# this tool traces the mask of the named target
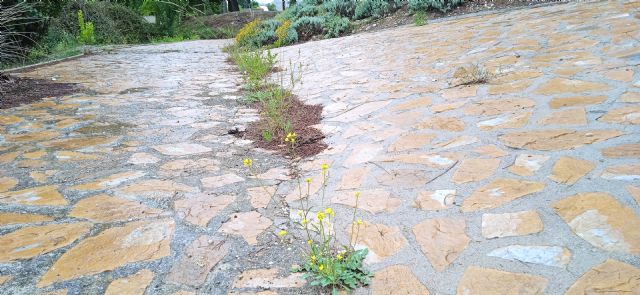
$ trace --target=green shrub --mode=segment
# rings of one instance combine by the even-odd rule
[[[314,17],[305,16],[298,19],[294,22],[292,26],[296,31],[298,35],[298,40],[306,41],[310,39],[314,36],[323,33],[323,29],[325,25],[325,18],[316,16]]]
[[[455,7],[461,4],[465,0],[408,0],[408,6],[411,11],[425,11],[429,9],[436,9],[442,12],[446,12]]]
[[[415,12],[414,17],[414,22],[416,26],[422,26],[426,24],[426,13],[422,10]]]
[[[352,0],[329,0],[325,2],[324,1],[323,6],[329,15],[342,17],[353,18],[355,14],[356,2]]]
[[[338,37],[350,31],[350,23],[349,19],[344,17],[333,16],[326,19],[323,29],[324,31],[324,36],[327,38],[333,38]]]
[[[393,0],[389,1],[385,0],[361,0],[356,6],[354,18],[357,19],[362,19],[370,17],[375,18],[373,19],[381,18],[393,12],[398,9],[401,5],[401,0]]]
[[[85,44],[94,44],[96,40],[95,41],[94,27],[92,22],[85,22],[84,17],[82,10],[78,10],[77,14],[79,27],[79,39],[80,43]]]
[[[269,12],[270,11],[277,11],[277,8],[275,4],[273,3],[268,3],[266,6]]]

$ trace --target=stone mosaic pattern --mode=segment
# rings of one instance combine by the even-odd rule
[[[637,1],[564,4],[434,21],[423,27],[407,27],[309,43],[277,50],[282,61],[302,61],[303,81],[295,91],[308,102],[324,104],[324,120],[319,126],[326,134],[330,149],[300,164],[305,176],[312,177],[313,205],[320,206],[320,163],[331,165],[329,191],[337,191],[324,199],[341,216],[350,216],[356,191],[360,191],[365,226],[355,244],[372,250],[366,262],[376,274],[370,287],[357,290],[356,294],[636,294],[640,288],[640,161],[639,99],[640,95],[640,5]],[[0,112],[0,294],[319,294],[300,277],[287,271],[298,258],[294,245],[282,243],[275,233],[283,229],[300,238],[291,223],[299,206],[296,182],[289,179],[285,160],[226,134],[229,129],[257,120],[257,113],[239,104],[240,76],[225,62],[224,41],[200,41],[160,45],[127,47],[34,70],[23,75],[69,82],[79,82],[92,91],[64,97],[58,97]],[[497,74],[486,84],[453,87],[456,67],[478,63]],[[241,159],[252,156],[267,190],[245,172]],[[346,242],[350,228],[348,219],[339,219],[332,229]]]
[[[355,190],[362,190],[363,217],[371,228],[361,232],[361,241],[375,253],[369,264],[377,272],[372,288],[361,292],[377,294],[435,294],[639,294],[640,255],[639,154],[640,133],[638,104],[640,95],[640,2],[612,2],[574,3],[430,22],[424,27],[408,27],[304,44],[278,50],[282,61],[302,62],[303,83],[296,92],[309,103],[325,105],[323,121],[319,127],[326,132],[331,149],[309,161],[332,164],[329,190],[338,190],[330,201],[339,215],[349,216]],[[496,74],[487,84],[454,86],[457,67],[479,64]],[[342,220],[345,237],[349,231],[348,220]],[[283,194],[294,187],[280,186]]]

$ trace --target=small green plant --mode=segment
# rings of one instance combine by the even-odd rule
[[[82,10],[78,10],[77,15],[79,26],[79,42],[83,44],[89,44],[87,45],[95,44],[96,41],[94,31],[94,27],[92,22],[85,22],[84,17]]]
[[[373,274],[362,264],[368,254],[368,248],[355,250],[355,244],[358,240],[360,228],[364,223],[358,216],[358,205],[361,195],[359,191],[354,194],[355,204],[351,218],[349,243],[345,245],[340,243],[333,228],[337,221],[335,211],[330,207],[324,207],[324,202],[329,173],[327,164],[322,164],[321,203],[320,208],[314,213],[309,204],[312,178],[306,178],[303,186],[301,178],[298,178],[298,186],[299,196],[302,201],[302,209],[297,212],[298,218],[295,222],[300,230],[302,230],[306,241],[298,241],[304,246],[300,247],[303,265],[292,269],[293,272],[304,272],[303,277],[309,281],[311,286],[319,286],[331,289],[331,294],[338,294],[340,289],[352,290],[361,285],[367,285]],[[296,157],[296,143],[297,135],[290,131],[284,140],[290,147],[291,160]],[[253,168],[253,160],[245,159],[244,164],[253,176],[259,179],[258,175]],[[277,235],[283,241],[288,232],[282,229]]]
[[[421,11],[417,11],[414,15],[414,24],[417,26],[422,26],[426,24],[426,14],[424,11],[420,10]]]
[[[273,136],[270,130],[263,130],[262,132],[262,136],[265,141],[267,142],[271,142],[273,140]]]
[[[452,84],[455,86],[469,85],[476,84],[480,84],[487,83],[495,75],[491,73],[482,66],[478,64],[474,64],[468,67],[458,67],[453,75],[455,80]]]

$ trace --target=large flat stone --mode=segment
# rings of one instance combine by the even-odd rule
[[[155,275],[153,272],[147,269],[143,269],[134,274],[133,275],[115,280],[109,284],[104,294],[107,295],[121,295],[125,294],[130,295],[143,295],[145,291],[153,279]]]
[[[498,207],[519,198],[542,190],[545,186],[544,183],[512,179],[501,178],[479,188],[472,193],[472,195],[465,199],[461,207],[463,212],[470,212],[485,209],[489,209]]]
[[[512,173],[522,176],[530,176],[540,169],[545,162],[551,157],[545,155],[525,154],[519,154],[516,158],[514,164],[507,169]]]
[[[602,156],[609,158],[640,158],[640,143],[633,143],[631,144],[624,144],[616,146],[606,148],[602,149]]]
[[[458,285],[456,295],[536,295],[540,295],[544,294],[548,281],[545,277],[527,274],[507,272],[494,269],[482,268],[475,266],[470,266],[465,271]]]
[[[244,212],[232,214],[229,219],[224,223],[222,225],[218,231],[224,233],[234,235],[238,235],[244,238],[245,241],[251,245],[255,245],[258,243],[257,236],[263,232],[273,224],[271,220],[255,211],[248,212]]]
[[[497,99],[483,100],[476,103],[467,107],[463,110],[465,114],[469,115],[480,116],[499,115],[508,112],[514,112],[522,110],[531,108],[535,106],[535,101],[525,98],[517,98],[515,99]]]
[[[538,211],[521,211],[519,212],[494,214],[488,213],[482,215],[482,221],[481,225],[482,229],[482,234],[484,237],[489,239],[501,237],[518,236],[527,235],[543,231],[544,225],[537,212]]]
[[[176,200],[174,203],[174,207],[180,217],[184,218],[187,222],[204,227],[206,227],[210,220],[217,215],[235,200],[235,196],[229,195],[220,195],[222,196],[206,193],[199,193],[197,194],[188,194],[182,199]]]
[[[129,197],[140,197],[158,199],[166,199],[171,198],[178,193],[193,193],[198,192],[198,189],[187,185],[169,180],[164,180],[153,179],[149,180],[145,180],[132,183],[125,186],[117,190],[118,195]]]
[[[455,200],[456,194],[456,190],[452,190],[442,189],[444,190],[426,191],[419,191],[415,201],[414,206],[419,209],[428,211],[435,210],[444,210],[452,206]]]
[[[470,158],[462,161],[455,173],[453,174],[452,181],[457,184],[460,184],[470,182],[476,182],[487,178],[493,175],[499,166],[500,162],[500,159],[494,158],[489,159],[475,158]]]
[[[101,194],[95,196],[83,199],[76,203],[73,208],[68,214],[71,217],[87,219],[96,222],[105,222],[128,221],[157,216],[162,213],[162,210],[146,206],[140,202],[113,197],[105,194]]]
[[[43,287],[59,282],[116,269],[129,263],[145,261],[152,261],[169,255],[171,242],[175,231],[175,222],[171,219],[163,219],[159,220],[131,222],[118,227],[109,228],[92,237],[85,239],[62,255],[42,277],[36,286]]]
[[[58,191],[58,187],[55,185],[50,185],[48,186],[35,187],[17,191],[0,193],[0,203],[9,204],[15,204],[37,206],[62,206],[67,205],[67,201],[65,199]]]
[[[244,181],[245,179],[233,173],[224,174],[224,175],[208,177],[202,178],[201,181],[202,185],[206,188],[211,189],[222,187],[231,184],[239,182]]]
[[[640,107],[629,106],[624,108],[613,109],[609,111],[603,116],[598,119],[599,121],[611,123],[622,124],[631,124],[636,125],[640,124]]]
[[[391,212],[398,208],[401,204],[401,200],[392,196],[390,192],[382,190],[367,190],[361,192],[361,196],[358,202],[358,208],[372,213]],[[356,207],[356,199],[353,192],[341,192],[331,199],[332,204],[333,203],[345,205],[352,207]]]
[[[437,272],[441,272],[458,257],[467,246],[470,240],[465,232],[466,224],[464,219],[442,218],[434,218],[425,220],[413,227],[413,232],[416,237],[417,242],[420,246],[422,251]]]
[[[492,250],[486,255],[496,257],[508,260],[557,267],[563,268],[570,262],[571,256],[571,252],[565,248],[557,246],[539,246],[517,245],[512,245]]]
[[[302,277],[302,273],[294,273],[284,277],[278,274],[281,272],[276,268],[272,268],[270,269],[253,269],[247,270],[237,276],[233,283],[233,288],[259,288],[263,289],[284,288],[296,288],[304,286],[306,282]]]
[[[558,159],[558,161],[554,164],[551,175],[549,175],[549,179],[562,184],[572,185],[595,168],[594,164],[588,161],[580,159],[565,156]]]
[[[166,155],[173,156],[181,156],[211,152],[211,148],[209,148],[199,144],[189,143],[178,143],[174,144],[165,144],[152,147],[159,152]]]
[[[224,240],[204,235],[195,240],[185,248],[181,257],[175,262],[166,278],[167,281],[174,283],[187,285],[193,287],[198,287],[205,282],[209,273],[226,255],[230,247],[230,243]]]
[[[5,212],[1,212],[0,215],[0,226],[10,225],[17,224],[23,224],[38,223],[50,221],[55,220],[51,217],[46,215],[35,214],[21,213]]]
[[[536,91],[536,93],[545,95],[549,95],[569,93],[576,93],[599,92],[608,90],[611,88],[606,84],[602,83],[585,81],[581,80],[575,80],[563,78],[553,78],[546,82],[539,87]]]
[[[71,223],[54,224],[22,228],[7,234],[0,236],[0,262],[8,262],[22,259],[26,259],[48,253],[71,244],[79,238],[90,231],[92,224],[85,222]]]
[[[357,237],[354,242],[356,244],[356,248],[369,248],[369,253],[366,260],[372,263],[382,261],[387,258],[396,254],[406,246],[407,242],[402,233],[399,227],[389,226],[382,224],[376,224],[366,221],[361,225],[347,226],[347,234],[350,236]]]
[[[631,208],[625,207],[614,198],[607,193],[593,192],[591,193],[582,193],[571,196],[556,202],[553,207],[558,215],[569,225],[573,232],[594,246],[607,251],[613,251],[638,255],[640,252],[640,231],[636,230],[640,227],[640,219]]]
[[[623,132],[616,130],[602,130],[580,131],[559,129],[559,130],[525,131],[514,132],[499,136],[499,140],[507,146],[520,149],[545,150],[565,150],[575,148],[616,137],[621,136]]]
[[[637,294],[640,289],[640,269],[628,264],[609,259],[604,262],[595,266],[580,277],[568,290],[565,295],[600,294]]]
[[[601,175],[602,178],[612,180],[631,181],[635,181],[640,179],[640,164],[624,164],[622,165],[618,165],[610,166],[605,168]]]
[[[409,267],[402,265],[392,265],[376,272],[372,281],[373,295],[390,295],[413,294],[430,295],[429,290],[418,280]]]
[[[13,188],[18,184],[18,180],[14,178],[10,177],[0,177],[0,192],[5,192]]]
[[[70,189],[75,190],[87,191],[100,190],[108,188],[116,187],[128,181],[143,177],[146,173],[142,171],[126,171],[128,172],[117,173],[104,178],[101,178],[94,181],[70,187]]]

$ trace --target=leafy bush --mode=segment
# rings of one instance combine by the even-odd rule
[[[365,0],[358,2],[356,8],[354,18],[357,19],[362,19],[370,17],[375,18],[373,19],[381,18],[393,12],[398,9],[402,5],[400,0]]]
[[[319,17],[315,16],[313,17],[306,16],[298,19],[294,22],[292,26],[296,31],[298,35],[298,39],[304,41],[309,40],[312,36],[317,35],[322,33],[325,23],[325,17]]]
[[[461,4],[465,0],[408,0],[408,6],[411,11],[425,11],[429,9],[436,9],[442,12],[446,12],[455,7]]]
[[[266,6],[269,12],[270,11],[277,11],[277,8],[275,4],[273,3],[268,3]]]
[[[355,15],[356,2],[352,0],[329,0],[325,2],[324,1],[323,6],[329,15],[336,16],[351,18]]]
[[[327,38],[333,38],[338,37],[348,32],[351,27],[349,19],[344,17],[333,16],[326,19],[323,29],[324,31],[324,36]]]
[[[420,11],[415,12],[414,17],[414,22],[416,26],[422,26],[426,24],[426,14],[424,11],[420,10]]]
[[[94,44],[95,40],[94,27],[92,22],[85,22],[84,17],[82,10],[78,10],[77,14],[80,33],[79,31],[79,39],[80,43],[85,44]]]
[[[251,44],[251,40],[258,32],[259,27],[261,23],[261,19],[256,19],[252,21],[243,26],[239,31],[235,38],[236,42],[241,46],[247,46]]]

